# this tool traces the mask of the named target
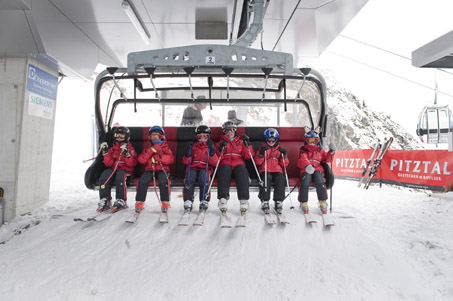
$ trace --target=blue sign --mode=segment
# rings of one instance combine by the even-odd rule
[[[57,96],[58,78],[55,76],[31,64],[28,65],[27,86],[27,90],[31,92],[50,99],[56,100]]]

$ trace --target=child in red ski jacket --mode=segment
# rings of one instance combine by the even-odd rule
[[[237,125],[231,121],[227,121],[222,125],[223,133],[219,141],[216,145],[217,153],[220,158],[220,162],[218,170],[218,189],[219,209],[224,213],[227,209],[227,202],[229,198],[229,192],[231,179],[234,177],[236,181],[237,190],[240,206],[241,214],[246,212],[248,208],[249,190],[249,175],[244,160],[251,160],[254,154],[253,148],[250,144],[248,136],[243,134],[241,138],[236,136]]]
[[[128,128],[121,125],[114,130],[114,139],[113,146],[109,148],[107,142],[102,142],[101,147],[104,165],[109,169],[104,170],[100,177],[100,192],[99,190],[100,199],[97,210],[99,212],[111,209],[114,212],[122,209],[127,208],[127,194],[126,179],[129,174],[133,174],[134,168],[137,164],[137,155],[135,150],[129,141],[130,137],[130,132]],[[111,205],[111,188],[114,181],[116,188],[116,200],[112,208]]]
[[[286,179],[284,173],[284,167],[288,166],[289,162],[286,149],[279,144],[279,134],[277,130],[273,128],[269,128],[264,133],[265,142],[259,148],[255,156],[255,162],[258,168],[262,180],[264,180],[264,185],[260,186],[259,197],[262,203],[261,208],[265,214],[269,214],[270,186],[274,187],[274,207],[277,214],[282,214],[282,204],[285,197],[285,193]]]
[[[173,163],[175,159],[173,154],[165,140],[165,133],[162,127],[158,126],[152,126],[148,133],[148,138],[150,141],[151,146],[144,149],[143,153],[138,156],[138,161],[143,165],[145,165],[145,171],[141,176],[137,188],[135,210],[137,213],[143,210],[149,183],[154,179],[154,186],[156,185],[155,181],[158,180],[160,194],[161,210],[165,213],[169,209],[170,193],[169,165]]]
[[[201,125],[196,128],[195,132],[198,142],[192,144],[187,147],[185,154],[182,159],[182,163],[187,166],[186,172],[185,183],[183,190],[184,206],[185,212],[191,212],[194,199],[194,195],[195,185],[197,184],[200,190],[199,197],[200,202],[199,211],[207,211],[210,199],[210,192],[208,193],[211,175],[218,161],[218,157],[216,153],[214,144],[210,138],[211,136],[211,129],[205,125]]]
[[[327,189],[324,180],[324,170],[321,163],[326,163],[330,161],[335,150],[334,144],[330,144],[329,151],[321,150],[319,134],[315,131],[310,129],[305,135],[305,144],[301,148],[299,158],[297,162],[297,166],[301,171],[301,184],[299,190],[299,200],[303,212],[309,214],[308,203],[308,197],[309,185],[313,180],[315,185],[320,208],[323,214],[327,214]]]

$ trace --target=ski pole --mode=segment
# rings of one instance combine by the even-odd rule
[[[260,176],[256,165],[252,155],[249,147],[247,146],[248,151],[251,158],[251,160],[255,169],[257,175],[259,180],[259,185],[263,187],[264,184]]]
[[[333,189],[333,184],[330,188],[330,213],[332,213],[332,202],[333,194],[332,196],[333,192],[332,193]],[[331,160],[330,164],[331,162],[331,170],[333,170],[333,164],[332,166],[333,156],[331,152],[330,154],[331,158],[330,162]]]
[[[153,173],[152,174],[153,178],[153,182],[154,188],[157,198],[157,199],[161,207],[162,205],[162,204],[160,200],[159,196],[157,192],[156,179],[155,177],[156,173],[155,175],[155,170],[154,166],[155,162],[154,157],[152,157],[152,169]]]
[[[97,158],[97,156],[89,159],[86,159],[81,162],[85,163],[91,161]]]
[[[171,199],[171,186],[169,174],[168,174],[163,165],[160,161],[157,161],[161,167],[167,179],[168,190],[169,194],[169,198]],[[158,153],[157,152],[152,146],[151,149],[154,153]]]
[[[207,177],[209,164],[209,156],[210,150],[208,146],[207,158],[206,165],[205,176],[203,188],[203,196],[202,198],[204,202],[206,195],[205,194],[205,193]]]
[[[264,169],[265,175],[264,173],[265,179],[265,183],[264,186],[265,184],[266,197],[268,192],[269,192],[268,189],[267,171],[267,150],[265,150],[264,155],[265,171]]]
[[[191,160],[192,162],[191,158],[191,154],[192,146],[190,146],[189,149],[189,156],[188,171],[186,179],[186,189],[189,189],[190,185],[190,170]]]
[[[223,148],[218,159],[215,169],[213,173],[212,180],[211,178],[210,184],[208,188],[208,190],[205,196],[206,197],[210,193],[215,176],[218,169],[219,164],[221,160],[222,155],[225,150],[225,148]]]
[[[280,155],[282,155],[283,165],[286,181],[287,185],[286,186],[287,190],[289,191],[289,181],[287,172],[286,167],[285,160],[283,159],[285,159],[283,154]],[[290,209],[294,209],[295,207],[293,205],[291,196],[291,192],[288,193],[290,201]]]
[[[116,171],[120,161],[122,155],[125,149],[122,149],[118,158],[117,162],[113,171],[109,177],[105,182],[105,183],[100,186],[101,189],[104,189],[106,184],[107,184],[112,177]]]
[[[95,157],[81,161],[84,163],[94,160],[95,160],[102,150],[102,147],[100,147]]]

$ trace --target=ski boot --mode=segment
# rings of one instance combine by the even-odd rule
[[[224,198],[221,198],[218,203],[218,206],[221,212],[226,212],[227,210],[227,204],[228,200]]]
[[[120,210],[128,208],[126,200],[119,199],[118,198],[111,209],[111,211],[115,213],[116,212]]]
[[[249,206],[248,201],[249,200],[239,200],[240,202],[240,211],[241,215],[245,215],[247,211]]]
[[[262,201],[261,206],[261,210],[262,210],[264,214],[270,214],[269,201]]]
[[[326,201],[324,200],[320,200],[319,202],[319,206],[322,213],[323,214],[327,214],[327,210],[328,206]]]
[[[282,202],[280,201],[275,201],[275,211],[277,215],[278,213],[278,215],[282,214],[283,206],[282,207]]]
[[[184,213],[188,213],[192,211],[192,207],[193,201],[191,200],[188,200],[184,201]]]
[[[169,207],[169,202],[167,201],[162,201],[161,204],[161,211],[162,213],[166,213],[168,211]]]
[[[302,202],[301,201],[300,206],[304,214],[309,214],[309,212],[308,203],[306,202]]]
[[[99,201],[98,206],[98,207],[96,211],[101,212],[108,210],[111,208],[111,200],[107,198],[103,198]]]
[[[144,202],[137,201],[135,205],[135,212],[140,213],[144,208]]]
[[[199,208],[199,210],[200,212],[205,211],[208,209],[209,203],[210,202],[203,200],[205,201],[201,201]]]

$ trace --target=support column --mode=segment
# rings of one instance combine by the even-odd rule
[[[30,212],[48,201],[49,197],[52,153],[56,106],[56,94],[58,83],[58,64],[47,56],[37,55],[12,55],[0,54],[0,144],[0,187],[4,189],[3,201],[4,221],[8,222],[16,216]]]

